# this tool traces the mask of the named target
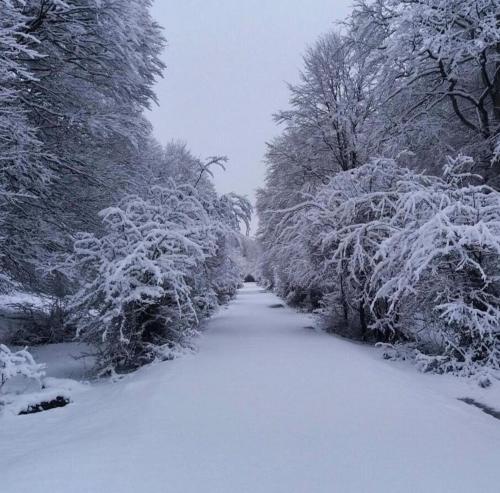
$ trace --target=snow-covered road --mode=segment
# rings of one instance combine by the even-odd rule
[[[377,351],[309,329],[311,318],[284,307],[270,308],[281,301],[254,285],[247,285],[228,308],[209,321],[206,333],[200,338],[199,353],[144,369],[114,384],[105,382],[77,395],[71,406],[33,415],[0,419],[0,493],[316,493],[415,492],[421,493],[500,492],[500,421],[456,399],[452,392],[446,392],[436,376],[418,374],[412,369],[382,360]]]

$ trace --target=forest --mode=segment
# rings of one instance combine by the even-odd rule
[[[132,369],[158,358],[168,358],[177,345],[185,343],[201,321],[234,294],[240,282],[239,256],[240,224],[248,224],[252,207],[247,200],[234,194],[218,195],[210,178],[213,166],[224,166],[226,158],[216,156],[203,161],[194,157],[184,143],[173,142],[164,148],[156,142],[143,111],[156,102],[153,86],[165,68],[159,57],[165,43],[162,30],[149,13],[151,2],[141,0],[104,2],[87,0],[70,2],[2,0],[0,32],[0,87],[1,231],[1,291],[23,289],[51,299],[43,311],[30,309],[28,320],[11,338],[14,345],[57,343],[76,339],[91,344],[98,351],[98,374]],[[16,356],[3,345],[0,360],[15,373]]]
[[[490,370],[497,374],[500,367],[500,38],[498,2],[487,0],[378,0],[374,2],[356,1],[352,14],[339,29],[323,36],[306,51],[300,82],[289,87],[291,107],[274,115],[283,132],[269,144],[266,157],[267,173],[265,186],[258,192],[259,240],[262,246],[261,281],[293,305],[321,312],[327,330],[358,340],[385,345],[387,358],[412,358],[422,370],[468,375],[484,373],[483,383],[488,386]]]
[[[307,49],[299,83],[289,86],[290,107],[274,115],[283,132],[268,144],[266,183],[258,192],[258,241],[262,255],[253,271],[262,284],[302,309],[321,311],[325,329],[354,339],[387,344],[387,357],[413,357],[424,370],[467,374],[500,369],[500,35],[496,2],[472,0],[381,1],[357,2],[350,17]],[[252,207],[246,198],[234,194],[218,195],[211,180],[212,167],[223,166],[227,158],[216,156],[203,161],[193,156],[184,143],[157,144],[143,111],[156,102],[153,87],[165,68],[159,56],[166,43],[161,27],[150,17],[150,3],[137,0],[60,2],[3,0],[0,39],[1,244],[1,291],[24,289],[50,298],[48,310],[29,309],[29,321],[12,337],[14,345],[52,343],[78,338],[98,349],[100,374],[133,368],[168,355],[176,345],[185,343],[201,321],[234,295],[242,280],[242,225],[249,225]]]
[[[265,144],[265,176],[255,195],[222,191],[218,177],[239,158],[224,154],[200,158],[188,143],[169,135],[158,137],[149,112],[159,105],[158,83],[170,73],[164,58],[170,34],[153,16],[154,9],[176,9],[160,0],[0,0],[0,490],[5,493],[120,492],[290,492],[405,491],[408,484],[425,493],[498,492],[500,375],[500,0],[354,0],[348,14],[304,48],[301,70],[285,89],[289,103],[269,117],[277,130]],[[199,88],[192,101],[210,97],[209,81],[221,71],[217,64],[211,73],[200,67]],[[196,48],[203,52],[202,16],[191,2],[193,28],[185,38],[200,36]],[[256,1],[255,20],[241,14],[253,37],[264,5]],[[235,30],[222,21],[212,28],[227,32],[228,43],[238,47]],[[235,136],[229,130],[219,141],[228,143]],[[223,10],[221,2],[211,2],[210,8]],[[199,119],[217,119],[200,111]]]
[[[387,358],[412,357],[421,369],[469,375],[500,368],[500,35],[496,1],[450,0],[356,2],[350,17],[307,49],[299,83],[289,85],[290,107],[274,115],[283,132],[268,144],[266,181],[257,199],[259,260],[255,259],[257,247],[240,232],[249,225],[252,207],[248,199],[235,194],[217,195],[211,178],[213,167],[224,166],[227,158],[217,155],[204,161],[194,157],[184,143],[157,144],[144,113],[155,101],[154,85],[166,68],[159,57],[166,43],[162,29],[150,16],[150,3],[137,0],[64,2],[3,0],[0,36],[1,264],[1,291],[24,290],[49,298],[43,309],[23,306],[27,321],[9,339],[16,346],[79,340],[91,344],[98,352],[98,374],[132,369],[161,357],[169,358],[177,345],[187,343],[201,321],[234,295],[249,267],[242,253],[250,248],[253,275],[293,305],[320,313],[325,329],[350,338],[385,345]],[[3,360],[15,356],[3,345]]]

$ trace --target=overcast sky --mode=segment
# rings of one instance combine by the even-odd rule
[[[164,28],[168,46],[163,57],[167,67],[164,78],[156,88],[160,103],[150,116],[157,137],[162,144],[174,139],[185,140],[195,155],[202,158],[217,154],[227,155],[230,160],[227,172],[216,174],[216,185],[220,192],[234,191],[254,199],[254,190],[263,184],[264,168],[262,160],[266,144],[278,131],[272,120],[272,112],[286,107],[288,99],[286,82],[296,82],[301,64],[301,57],[307,45],[312,44],[318,36],[331,28],[348,13],[351,0],[155,0],[153,15]]]

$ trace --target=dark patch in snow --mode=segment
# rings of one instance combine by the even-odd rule
[[[303,328],[310,330],[315,330],[315,327],[313,326],[306,326]]]
[[[46,401],[31,405],[26,409],[20,412],[19,411],[19,415],[24,415],[36,413],[56,408],[63,407],[69,404],[70,400],[61,396],[59,396],[54,399],[50,401]]]
[[[255,283],[256,281],[253,275],[249,274],[245,276],[244,281],[246,283]]]
[[[270,307],[268,308],[283,308],[286,306],[282,304],[273,304],[268,306]]]
[[[500,420],[500,411],[497,410],[479,402],[471,398],[459,398],[457,399],[463,402],[476,407],[480,409],[485,413],[495,418]]]

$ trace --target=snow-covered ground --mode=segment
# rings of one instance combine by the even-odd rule
[[[498,386],[485,390],[457,379],[419,374],[411,367],[382,360],[376,350],[308,329],[312,319],[287,308],[270,308],[281,301],[253,285],[246,286],[231,305],[211,320],[199,342],[199,352],[168,363],[152,365],[115,383],[107,382],[80,389],[67,407],[28,416],[6,416],[0,420],[0,492],[5,493],[142,493],[318,493],[377,492],[454,493],[467,492],[498,493],[500,486],[500,421],[456,399],[469,396],[492,403],[498,399]]]

